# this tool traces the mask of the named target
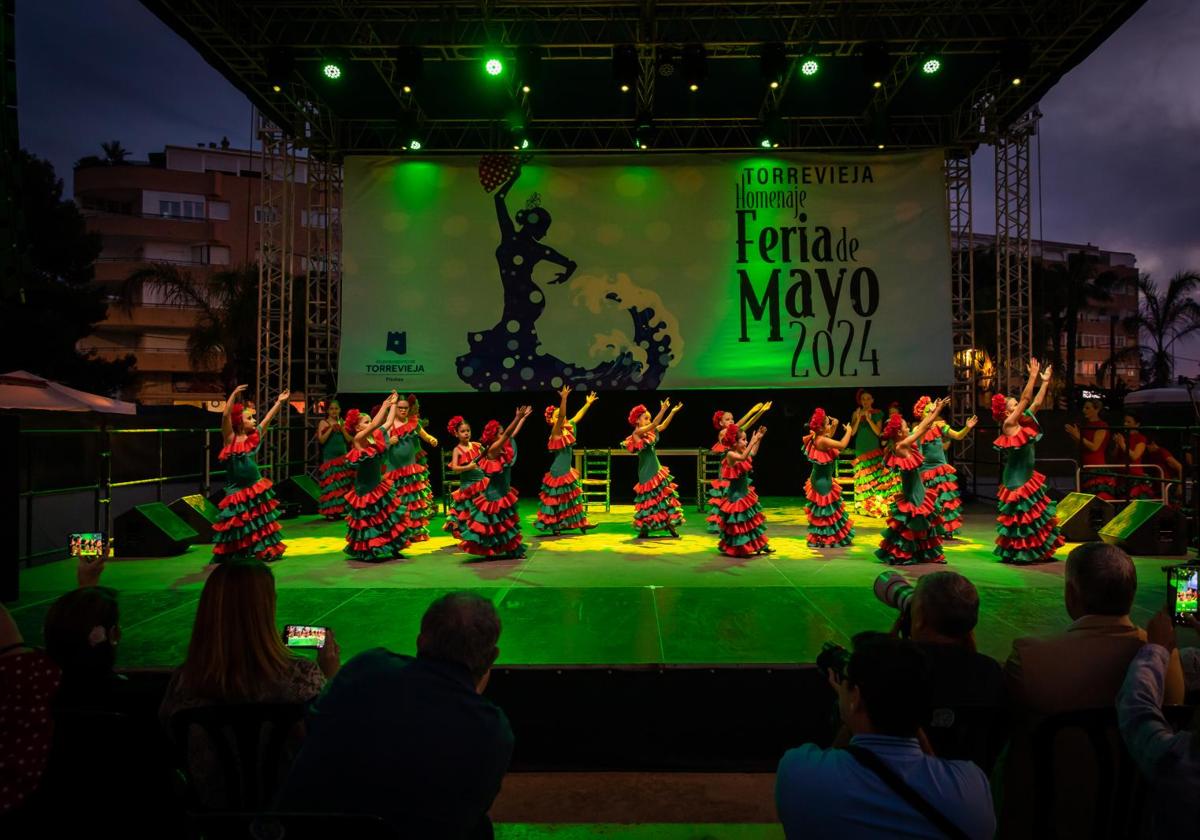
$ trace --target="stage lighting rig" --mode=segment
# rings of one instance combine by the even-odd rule
[[[638,114],[635,124],[634,141],[635,148],[643,151],[649,149],[653,142],[653,137],[654,129],[652,117],[648,114]]]
[[[683,48],[681,64],[682,76],[684,83],[691,92],[698,92],[706,77],[707,69],[707,53],[703,44],[689,44]]]
[[[640,77],[640,64],[635,45],[629,44],[622,44],[614,47],[612,62],[612,71],[614,79],[621,93],[627,93],[635,87]]]
[[[411,46],[399,46],[396,51],[395,59],[396,65],[396,80],[405,94],[411,94],[421,79],[423,68],[423,55],[419,47]]]
[[[760,69],[763,77],[770,89],[776,89],[780,86],[787,69],[787,57],[785,45],[777,42],[763,43],[760,59]]]
[[[924,76],[932,76],[937,74],[942,68],[943,64],[940,56],[933,54],[927,54],[921,58],[921,70]]]
[[[886,44],[882,42],[869,42],[863,46],[861,53],[864,72],[870,85],[876,89],[881,88],[891,66],[890,58],[887,51]]]
[[[504,71],[504,62],[502,57],[496,53],[488,53],[483,60],[483,68],[486,75],[492,78],[499,77]]]
[[[785,135],[785,129],[783,120],[778,110],[772,110],[763,116],[759,138],[759,147],[765,149],[778,149]]]
[[[799,72],[804,77],[813,77],[819,72],[820,66],[820,61],[815,53],[809,52],[800,58],[799,63]]]
[[[322,78],[329,82],[334,82],[341,81],[346,76],[347,70],[347,62],[345,56],[338,52],[329,52],[322,56],[320,67]]]

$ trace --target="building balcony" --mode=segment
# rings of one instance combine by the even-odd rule
[[[221,173],[209,172],[189,172],[142,165],[81,167],[74,170],[74,195],[79,196],[90,194],[125,194],[132,190],[156,190],[211,195],[219,194],[221,185]]]
[[[119,360],[131,355],[136,359],[136,371],[140,373],[189,373],[198,372],[190,360],[186,350],[168,349],[110,347],[91,348],[97,358],[105,360]],[[88,349],[81,341],[81,349]]]
[[[228,223],[204,219],[190,219],[145,215],[108,213],[93,211],[84,211],[87,230],[105,237],[119,237],[157,241],[186,242],[196,244],[218,241]]]
[[[197,308],[168,305],[157,305],[137,304],[127,309],[115,303],[110,303],[105,319],[97,325],[97,329],[108,332],[133,333],[141,333],[150,330],[172,329],[185,332],[191,330],[199,321],[201,310]]]

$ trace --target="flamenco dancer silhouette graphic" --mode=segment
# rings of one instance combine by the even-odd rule
[[[656,322],[653,308],[627,307],[633,322],[633,342],[645,350],[647,362],[643,365],[627,349],[611,360],[590,368],[546,354],[541,348],[535,323],[545,310],[545,295],[533,279],[534,268],[543,260],[563,268],[550,283],[555,285],[567,282],[577,269],[576,263],[542,242],[551,226],[551,216],[536,193],[511,219],[505,199],[521,175],[521,162],[512,156],[488,155],[481,160],[480,179],[486,192],[496,188],[494,199],[501,238],[495,252],[503,290],[503,308],[499,321],[488,330],[468,332],[469,351],[456,359],[459,377],[478,391],[557,390],[565,385],[581,389],[657,389],[671,362],[670,338],[662,321]],[[617,304],[622,302],[616,294],[608,293],[607,298]]]

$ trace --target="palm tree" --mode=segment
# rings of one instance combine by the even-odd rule
[[[123,164],[129,156],[130,152],[124,149],[119,139],[100,143],[104,156],[105,162],[110,165]]]
[[[1160,294],[1157,283],[1147,274],[1140,275],[1137,281],[1139,296],[1139,311],[1124,320],[1124,327],[1138,337],[1138,343],[1114,353],[1102,366],[1098,378],[1102,381],[1104,373],[1114,364],[1135,362],[1141,366],[1143,383],[1152,387],[1164,387],[1171,383],[1174,369],[1173,347],[1179,341],[1200,331],[1200,305],[1193,297],[1200,288],[1200,273],[1192,271],[1180,271],[1170,279],[1165,290]]]
[[[119,305],[127,311],[138,302],[144,286],[152,285],[168,304],[198,310],[198,318],[188,337],[189,360],[197,369],[212,369],[218,367],[222,385],[227,392],[241,382],[253,382],[257,345],[258,319],[257,315],[259,278],[257,266],[249,265],[199,276],[169,263],[154,263],[132,273],[121,286]]]
[[[1047,309],[1050,313],[1051,321],[1058,321],[1065,331],[1066,359],[1064,374],[1066,396],[1069,404],[1074,404],[1076,400],[1075,378],[1079,320],[1082,312],[1090,306],[1111,301],[1111,290],[1117,279],[1112,272],[1099,272],[1097,258],[1080,252],[1068,255],[1067,263],[1052,266],[1048,280],[1049,286],[1054,289]]]

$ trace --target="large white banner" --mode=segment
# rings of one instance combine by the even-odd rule
[[[343,319],[339,386],[344,391],[548,390],[568,383],[579,389],[725,388],[948,384],[952,375],[949,241],[941,152],[888,155],[797,154],[754,156],[711,155],[519,158],[514,155],[453,158],[350,157],[345,163]]]

